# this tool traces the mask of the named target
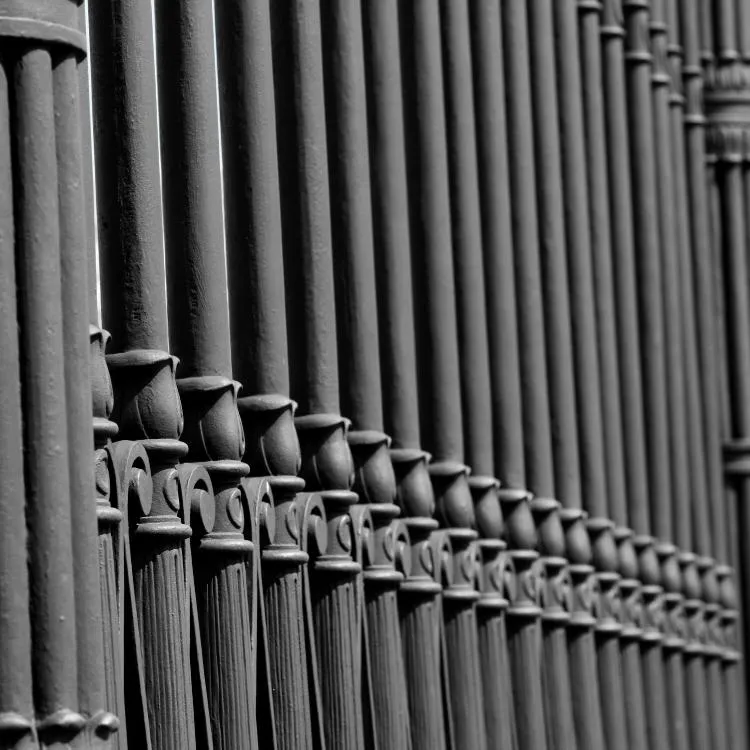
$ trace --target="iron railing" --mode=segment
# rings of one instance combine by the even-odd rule
[[[747,254],[750,238],[750,2],[746,0],[215,0],[0,0],[0,748],[369,750],[731,750],[748,746],[743,604],[750,596],[750,291]]]

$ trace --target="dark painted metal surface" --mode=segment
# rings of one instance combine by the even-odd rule
[[[11,748],[435,748],[731,748],[747,745],[745,634],[750,349],[747,244],[750,12],[738,0],[442,0],[120,1],[0,0],[0,310],[0,418],[3,542],[0,571],[0,746]]]

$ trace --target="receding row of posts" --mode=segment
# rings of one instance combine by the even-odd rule
[[[728,750],[746,746],[748,671],[743,660],[750,585],[750,296],[747,254],[750,187],[750,4],[745,0],[94,0],[0,1],[0,747],[174,750],[626,750]]]

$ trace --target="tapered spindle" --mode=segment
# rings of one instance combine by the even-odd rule
[[[12,71],[11,61],[3,54],[0,69],[0,171],[4,186],[0,194],[0,345],[4,354],[0,361],[0,396],[3,406],[0,416],[0,480],[3,486],[2,521],[0,531],[3,554],[0,560],[0,607],[5,615],[0,620],[0,641],[3,645],[0,662],[0,743],[14,750],[34,747],[36,743],[33,738],[34,706],[32,688],[32,646],[29,605],[29,578],[27,552],[21,382],[16,280],[14,206],[12,163],[11,119],[9,101],[13,82],[9,75]]]
[[[431,532],[438,524],[433,518],[434,498],[425,463],[429,457],[421,448],[418,407],[409,227],[409,211],[406,174],[398,11],[398,0],[368,0],[362,4],[373,221],[383,402],[383,417],[386,431],[392,436],[391,460],[396,474],[397,500],[409,532],[409,572],[399,589],[399,600],[411,742],[414,748],[445,747],[444,724],[442,718],[442,687],[436,670],[440,661],[438,632],[430,623],[441,588],[424,565]]]
[[[222,133],[225,216],[233,373],[243,388],[238,404],[246,438],[245,457],[254,476],[267,476],[274,495],[277,535],[272,548],[262,550],[266,614],[269,627],[271,694],[276,722],[277,741],[280,748],[311,748],[313,740],[309,695],[309,679],[304,618],[299,608],[302,595],[301,568],[309,558],[301,551],[299,533],[289,529],[287,519],[295,518],[294,499],[305,483],[296,476],[300,465],[299,443],[293,421],[295,404],[289,396],[289,381],[281,217],[271,45],[270,10],[268,2],[226,2],[216,6],[217,55]]]
[[[456,91],[452,87],[467,59],[457,47],[465,40],[467,16],[460,13],[445,40],[441,56],[441,12],[452,13],[460,11],[420,0],[402,9],[402,57],[404,68],[406,132],[414,281],[417,292],[415,310],[422,433],[434,459],[430,467],[437,504],[437,514],[451,545],[453,579],[443,592],[443,619],[448,697],[456,743],[473,748],[486,748],[475,608],[475,571],[471,569],[475,548],[474,513],[467,479],[462,428],[458,329],[455,303],[446,304],[446,299],[453,300],[456,292],[451,243],[453,229],[449,183],[449,166],[444,86],[448,95],[448,118],[452,117],[450,102]]]

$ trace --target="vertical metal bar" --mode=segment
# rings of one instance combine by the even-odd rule
[[[329,546],[315,562],[310,578],[318,673],[321,687],[323,731],[328,748],[357,748],[364,745],[363,705],[361,670],[361,629],[352,624],[359,621],[358,596],[361,566],[351,558],[352,547],[344,544],[353,532],[348,508],[358,500],[350,490],[354,477],[351,451],[346,438],[349,422],[339,415],[339,386],[333,275],[331,217],[324,94],[320,7],[318,0],[291,0],[272,4],[272,31],[277,113],[287,309],[292,395],[299,402],[302,415],[295,420],[302,449],[302,475],[310,490],[321,490],[327,516]]]
[[[0,743],[14,750],[23,750],[37,746],[33,733],[34,711],[32,676],[32,649],[26,524],[21,381],[16,281],[14,203],[14,185],[12,163],[12,124],[10,106],[12,82],[9,78],[12,68],[8,55],[4,52],[0,65],[0,173],[3,187],[0,193],[0,345],[3,355],[0,359],[0,479],[3,489],[0,530],[0,545],[4,553],[0,557],[0,607],[5,615],[0,620],[0,642],[2,649],[0,666]]]
[[[244,453],[244,435],[236,403],[239,386],[232,378],[220,168],[219,128],[212,6],[200,0],[156,3],[157,66],[164,192],[164,212],[170,335],[173,350],[180,358],[177,383],[185,415],[184,438],[189,447],[188,458],[202,463],[211,477],[216,499],[216,519],[213,530],[201,540],[195,566],[196,586],[206,667],[205,674],[215,748],[257,747],[255,675],[252,671],[252,628],[248,595],[248,558],[253,546],[246,538],[239,480],[250,471],[241,460]]]
[[[474,95],[470,3],[447,0],[441,6],[446,103],[454,263],[456,283],[463,424],[467,461],[473,472],[469,479],[480,537],[479,550],[481,569],[478,613],[480,671],[468,685],[476,694],[462,696],[461,700],[471,708],[454,713],[457,743],[466,731],[460,720],[481,727],[483,718],[488,748],[511,740],[508,670],[507,635],[504,618],[507,602],[504,591],[505,543],[500,540],[502,521],[498,492],[499,482],[493,477],[494,461],[491,387],[485,275],[477,145],[476,99]],[[489,32],[497,43],[494,56],[499,56],[499,18],[496,8],[487,20],[496,24]],[[476,717],[476,710],[484,708],[484,717]]]
[[[529,470],[529,487],[536,496],[531,508],[539,511],[540,551],[550,585],[542,588],[543,655],[542,672],[545,691],[548,747],[569,748],[576,743],[566,639],[568,616],[564,602],[558,602],[555,578],[569,575],[564,569],[565,542],[549,498],[557,497],[564,508],[567,523],[581,522],[582,495],[580,451],[573,359],[574,353],[571,313],[576,327],[582,323],[580,302],[584,307],[592,299],[577,298],[572,309],[569,294],[569,270],[566,264],[566,244],[578,230],[588,239],[586,221],[568,212],[564,194],[569,195],[571,184],[563,186],[565,167],[562,156],[571,146],[564,122],[571,112],[561,112],[556,86],[562,60],[555,54],[561,50],[556,46],[553,4],[547,0],[535,0],[528,5],[528,29],[537,201],[538,208],[536,220],[539,226],[542,305],[544,316],[544,347],[546,359],[546,386],[549,396],[548,428],[553,457],[553,475],[532,472],[533,463],[527,458]],[[577,557],[576,562],[584,562],[587,553],[574,542],[569,551]],[[593,504],[603,497],[603,481],[590,499]],[[587,358],[590,352],[576,346],[575,353]],[[584,409],[581,415],[584,421],[589,416]],[[567,177],[575,179],[576,175],[568,170]],[[599,472],[593,481],[604,480]],[[585,209],[585,202],[572,210]],[[546,516],[545,506],[553,512]],[[574,102],[580,108],[580,98]]]
[[[671,497],[667,499],[671,520],[668,537],[654,524],[654,531],[663,543],[656,548],[662,562],[662,583],[665,589],[663,654],[665,662],[667,711],[671,743],[679,745],[687,741],[687,721],[684,691],[682,681],[682,651],[684,643],[679,630],[683,611],[682,581],[673,543],[683,545],[689,542],[689,533],[684,525],[690,520],[684,504],[691,488],[705,488],[700,456],[692,464],[688,461],[689,423],[686,417],[686,378],[685,339],[689,335],[685,329],[693,307],[686,308],[680,281],[680,253],[687,241],[680,215],[682,197],[679,174],[684,156],[681,133],[680,93],[670,75],[670,55],[675,58],[670,46],[669,14],[665,0],[655,0],[651,2],[650,28],[653,57],[652,73],[654,124],[654,142],[657,164],[657,190],[659,202],[660,246],[662,257],[665,351],[671,466]],[[692,476],[685,470],[692,465]]]
[[[657,170],[656,159],[671,158],[668,150],[665,157],[660,140],[656,142],[663,119],[655,119],[655,105],[661,96],[663,77],[659,68],[653,66],[649,43],[649,3],[638,0],[624,3],[627,47],[628,113],[635,226],[636,265],[638,277],[639,313],[645,420],[648,462],[649,494],[654,500],[650,505],[650,520],[647,529],[658,538],[657,548],[643,545],[641,556],[655,552],[665,573],[673,561],[672,526],[669,503],[672,489],[670,469],[666,367],[664,346],[665,336],[661,257],[664,237],[669,238],[671,212],[665,212],[660,225],[660,197],[657,191],[657,175],[664,175],[663,169]],[[644,629],[642,646],[648,734],[651,746],[659,747],[668,742],[660,631],[664,605],[662,585],[671,584],[673,580],[661,580],[661,570],[643,559],[641,578],[644,584]]]
[[[714,275],[709,215],[710,209],[706,175],[705,124],[702,99],[703,73],[701,66],[700,13],[697,5],[678,4],[683,53],[683,73],[685,105],[685,160],[691,253],[687,261],[685,288],[694,287],[701,416],[704,442],[700,449],[706,461],[706,494],[692,493],[692,509],[691,549],[698,555],[697,565],[702,567],[701,558],[706,558],[711,548],[709,506],[723,502],[722,476],[719,451],[716,446],[720,441],[720,417],[717,337],[719,333],[715,320]],[[700,716],[708,704],[704,665],[702,635],[704,616],[700,579],[693,582],[686,569],[685,584],[688,639],[685,656],[688,719],[693,748],[711,747],[710,725]],[[688,594],[688,581],[692,588]]]
[[[408,748],[410,735],[403,656],[398,617],[397,589],[404,576],[395,568],[396,559],[388,547],[396,528],[392,521],[399,513],[396,499],[396,481],[389,453],[390,437],[383,432],[383,413],[375,271],[372,205],[369,163],[362,5],[342,0],[323,0],[321,14],[331,198],[339,208],[332,216],[334,283],[336,293],[340,391],[343,409],[353,420],[348,437],[355,465],[355,489],[367,505],[372,522],[372,557],[365,561],[364,579],[367,631],[365,680],[370,684],[373,715],[365,718],[373,724],[378,747]]]
[[[24,410],[24,434],[27,522],[32,540],[29,559],[33,679],[37,730],[42,746],[68,741],[80,746],[85,720],[78,712],[74,569],[71,529],[71,507],[64,368],[65,350],[60,274],[60,234],[52,61],[50,52],[35,43],[19,48],[12,66],[16,180],[17,189],[15,194],[17,282],[18,286],[22,395]]]
[[[89,742],[106,740],[116,726],[117,719],[111,714],[105,714],[104,660],[101,597],[97,552],[96,504],[91,490],[94,478],[92,461],[93,437],[89,443],[81,437],[90,432],[92,421],[92,405],[89,374],[89,320],[87,275],[89,263],[88,239],[83,189],[84,178],[82,154],[78,63],[74,53],[62,55],[55,65],[53,75],[59,189],[61,278],[67,420],[68,426],[72,545],[73,553],[77,642],[79,708],[88,721]]]
[[[707,747],[710,741],[705,728],[707,723],[696,719],[693,713],[704,710],[706,703],[705,685],[698,631],[703,616],[696,553],[706,555],[708,551],[704,539],[708,530],[707,506],[715,496],[722,503],[722,495],[717,403],[719,385],[714,358],[713,312],[702,308],[706,303],[702,295],[709,293],[708,306],[712,306],[709,282],[711,271],[707,269],[707,279],[700,280],[692,274],[695,255],[706,252],[708,242],[701,240],[707,209],[706,204],[694,205],[690,182],[694,168],[699,189],[706,201],[704,159],[692,166],[697,150],[704,153],[702,122],[702,108],[696,85],[701,86],[697,36],[689,28],[697,30],[695,22],[683,24],[685,14],[694,14],[694,10],[670,0],[666,6],[672,81],[671,105],[673,166],[676,192],[677,246],[682,306],[686,404],[691,494],[681,503],[677,495],[674,509],[675,540],[680,550],[678,559],[682,573],[683,616],[677,610],[671,628],[673,638],[684,639],[682,677],[686,708],[684,733],[694,748]],[[691,219],[689,212],[693,209],[700,215]],[[704,346],[701,335],[711,337]]]
[[[648,529],[647,483],[643,399],[640,365],[640,337],[638,325],[634,222],[627,112],[627,90],[625,70],[625,39],[623,7],[621,0],[604,0],[601,27],[606,140],[609,175],[609,201],[612,224],[611,240],[614,275],[624,451],[627,495],[627,515],[615,521],[622,524],[616,530],[618,545],[623,628],[621,634],[623,686],[628,699],[626,706],[627,733],[630,746],[647,747],[643,685],[639,657],[641,584],[636,579],[638,572],[635,543],[641,544]],[[638,536],[634,537],[626,524],[630,525]]]
[[[454,4],[450,9],[432,2],[419,0],[402,8],[402,57],[404,66],[406,134],[413,258],[413,277],[417,291],[415,312],[420,383],[420,416],[425,443],[434,456],[430,469],[437,505],[437,515],[450,541],[453,578],[443,592],[443,618],[448,700],[456,745],[475,748],[486,748],[476,621],[475,558],[474,512],[467,477],[469,470],[464,462],[457,312],[453,301],[456,291],[451,242],[471,241],[471,236],[454,235],[451,211],[450,170],[471,167],[460,157],[472,154],[455,152],[455,143],[450,140],[452,163],[447,149],[446,92],[449,120],[456,116],[450,102],[455,101],[456,77],[467,75],[465,65],[470,64],[466,46],[462,52],[459,45],[467,42],[468,26],[465,6]],[[453,175],[455,190],[470,190],[464,173]],[[445,33],[441,52],[441,14],[454,14],[453,23],[445,16]],[[459,215],[465,205],[452,205]],[[465,193],[452,196],[463,202]]]
[[[593,627],[612,638],[618,634],[614,614],[604,606],[597,606],[598,622],[593,619],[584,593],[591,584],[593,562],[597,567],[600,597],[606,602],[617,583],[617,555],[608,505],[601,381],[594,281],[593,216],[590,207],[586,146],[585,90],[583,86],[583,38],[579,36],[578,3],[557,1],[554,5],[555,41],[567,262],[573,353],[581,476],[582,505],[590,517],[588,523],[590,542],[584,544],[580,534],[571,535],[567,556],[572,560],[573,612],[569,633],[572,684],[581,688],[572,692],[579,747],[600,747],[605,744],[599,693],[618,689],[617,682],[599,685]],[[599,32],[597,23],[588,38],[598,58]],[[593,72],[593,86],[598,89],[600,84]],[[592,157],[602,157],[601,167],[605,168],[602,153]],[[601,702],[611,702],[601,695]]]
[[[296,493],[304,489],[304,481],[296,476],[300,465],[300,449],[293,418],[296,405],[289,397],[289,382],[281,219],[269,4],[264,1],[219,3],[215,7],[224,186],[224,202],[233,370],[243,389],[238,404],[246,438],[245,458],[254,476],[267,476],[274,495],[277,535],[272,545],[262,551],[265,605],[270,649],[268,657],[278,748],[312,748],[313,738],[305,621],[301,609],[302,589],[301,568],[310,558],[302,551],[294,504]]]
[[[532,125],[529,58],[529,30],[525,5],[521,3],[505,3],[502,7],[503,52],[508,121],[508,148],[518,328],[525,471],[530,490],[546,495],[544,483],[551,484],[553,473],[545,356],[535,170],[531,168],[535,159]],[[510,548],[518,548],[513,552],[515,591],[508,613],[508,631],[519,746],[526,750],[547,748],[544,707],[542,695],[539,610],[535,592],[537,535],[522,494],[514,496],[507,496],[504,503]]]
[[[487,400],[492,409],[483,406],[492,420],[493,474],[501,474],[509,492],[524,490],[522,427],[518,357],[518,343],[508,171],[503,55],[499,0],[484,0],[469,4],[470,41],[472,54],[479,202],[481,223],[489,376]],[[488,746],[507,750],[515,746],[516,739],[506,622],[509,603],[504,582],[506,568],[510,576],[510,553],[497,546],[497,553],[485,555],[484,595],[479,603],[480,655],[483,670],[485,717]],[[504,528],[501,508],[497,504],[500,494],[495,486],[488,494],[487,510],[478,508],[480,522],[490,525],[485,537]]]
[[[384,424],[393,441],[390,453],[397,480],[397,499],[410,535],[410,569],[399,589],[399,600],[411,742],[413,748],[443,748],[446,741],[442,707],[443,695],[439,677],[439,632],[433,625],[435,608],[441,589],[425,562],[430,559],[429,538],[438,523],[433,519],[434,497],[426,466],[429,455],[421,450],[418,405],[408,201],[397,0],[364,0],[363,5],[364,43],[376,278],[378,294],[378,329],[380,341]]]
[[[136,624],[143,637],[143,656],[128,643],[124,657],[124,670],[142,658],[143,686],[149,716],[142,716],[144,697],[139,686],[128,682],[125,697],[128,742],[152,743],[156,748],[190,748],[194,742],[191,677],[188,654],[183,642],[186,595],[184,577],[176,572],[184,569],[183,542],[191,530],[179,521],[179,493],[175,465],[188,450],[179,440],[184,421],[175,381],[175,361],[169,354],[159,155],[154,39],[151,4],[137,0],[116,4],[93,3],[89,9],[89,19],[96,167],[96,180],[103,323],[113,334],[115,353],[107,357],[116,399],[111,417],[119,425],[121,438],[143,441],[150,458],[153,477],[150,516],[138,519],[136,507],[125,549],[132,543],[132,594],[128,588],[130,571],[124,575],[127,559],[118,559],[125,591],[118,592],[124,601],[133,596]],[[100,554],[105,554],[108,542],[100,538]]]
[[[601,388],[601,407],[603,458],[606,476],[606,514],[615,525],[614,530],[603,534],[600,538],[609,545],[608,535],[617,543],[627,532],[627,498],[619,353],[618,302],[615,291],[613,248],[616,242],[612,236],[613,223],[609,189],[610,176],[606,137],[606,95],[603,87],[605,71],[601,38],[603,8],[602,3],[578,0],[578,16],[585,151],[582,159],[585,163],[589,217],[596,331],[594,344],[598,351],[598,369]],[[596,631],[599,683],[601,691],[602,719],[608,747],[613,750],[627,745],[627,730],[619,639],[622,631],[615,608],[613,617],[601,617]],[[599,580],[601,603],[611,601],[619,607],[619,562],[615,548],[613,562],[603,556]]]
[[[749,232],[745,218],[749,185],[745,139],[749,123],[744,111],[747,94],[747,69],[743,58],[744,25],[738,22],[738,5],[732,0],[726,0],[714,6],[716,66],[710,70],[706,83],[706,107],[708,122],[707,146],[714,159],[713,175],[716,181],[721,223],[719,244],[724,272],[725,321],[728,361],[728,389],[731,401],[726,469],[736,494],[740,527],[747,527],[747,484],[745,463],[748,407],[745,383],[750,355],[745,342],[740,340],[746,333],[749,306],[747,294],[745,250]],[[746,729],[743,710],[737,710],[735,697],[746,692],[740,686],[736,660],[735,611],[737,603],[731,579],[732,571],[726,564],[730,558],[724,503],[727,496],[719,496],[719,502],[712,508],[711,521],[713,554],[719,564],[711,571],[716,579],[707,579],[704,588],[708,637],[706,652],[711,724],[717,746],[728,747],[745,739]],[[722,723],[720,704],[724,704],[724,718]],[[736,276],[745,273],[741,282]]]

